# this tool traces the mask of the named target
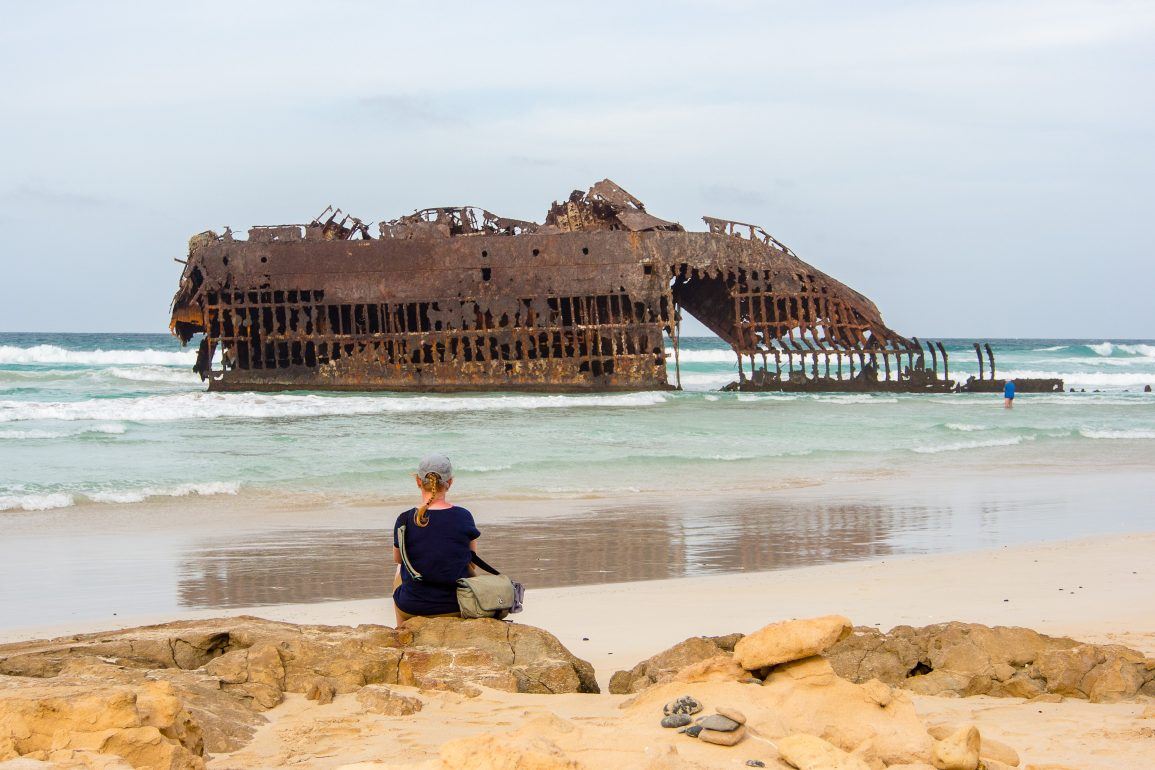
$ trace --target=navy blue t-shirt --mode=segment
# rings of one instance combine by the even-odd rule
[[[394,546],[399,547],[399,527],[406,526],[406,553],[415,570],[422,575],[422,581],[415,581],[406,569],[402,567],[402,583],[394,593],[394,602],[403,612],[413,615],[432,615],[454,613],[459,610],[456,595],[456,580],[468,576],[472,553],[469,544],[480,536],[471,513],[463,507],[455,506],[447,509],[428,511],[428,524],[424,528],[415,524],[416,509],[410,509],[399,516],[394,527]]]

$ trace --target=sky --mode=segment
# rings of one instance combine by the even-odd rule
[[[919,337],[1155,337],[1155,237],[1155,2],[642,2],[520,3],[234,2],[175,3],[4,2],[0,52],[0,331],[164,331],[189,236],[205,229],[308,221],[330,203],[371,222],[429,206],[474,204],[510,217],[541,221],[550,203],[608,176],[645,202],[649,211],[695,230],[707,214],[760,224],[804,259],[874,299],[890,327]]]

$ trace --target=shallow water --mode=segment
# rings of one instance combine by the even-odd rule
[[[800,567],[845,561],[948,552],[1095,535],[1150,531],[1155,525],[1155,476],[1146,469],[1091,472],[1072,467],[1050,472],[1027,470],[969,475],[912,475],[791,489],[763,495],[665,496],[546,503],[484,499],[469,502],[483,532],[478,548],[487,560],[533,589]],[[5,557],[0,566],[0,628],[66,623],[74,620],[170,614],[177,611],[384,597],[392,577],[391,526],[404,501],[360,508],[237,508],[232,500],[219,499],[199,504],[189,501],[105,507],[106,517],[77,519],[72,510],[14,514],[4,523]]]
[[[414,459],[434,448],[452,455],[471,494],[550,499],[600,494],[703,490],[722,484],[737,488],[775,488],[905,469],[920,463],[987,467],[1013,448],[1013,460],[1047,465],[1055,457],[1080,457],[1104,467],[1150,457],[1155,450],[1155,395],[1141,392],[1142,385],[1155,382],[1155,341],[994,340],[1000,373],[1010,376],[1062,376],[1070,386],[1095,392],[1020,396],[1013,411],[1005,412],[997,395],[848,395],[727,394],[708,391],[735,378],[735,357],[718,339],[685,339],[680,357],[684,392],[564,396],[520,394],[427,395],[290,393],[207,393],[190,369],[195,354],[165,335],[92,335],[0,334],[0,512],[74,507],[98,517],[102,506],[184,496],[251,495],[289,499],[313,495],[349,503],[407,492]],[[961,376],[978,369],[968,341],[949,344],[952,373]]]

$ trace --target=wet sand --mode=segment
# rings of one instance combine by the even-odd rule
[[[625,496],[551,502],[498,499],[467,501],[483,530],[480,550],[489,561],[536,589],[644,581],[794,568],[905,555],[943,553],[1090,536],[1155,530],[1155,475],[1131,469],[1111,472],[896,476],[775,491],[766,495]],[[174,500],[124,506],[105,505],[5,516],[0,523],[6,558],[0,565],[0,629],[99,620],[112,627],[125,617],[284,604],[303,604],[384,597],[391,577],[391,524],[409,501],[389,500],[379,506],[327,507],[311,501],[255,500],[243,496]]]

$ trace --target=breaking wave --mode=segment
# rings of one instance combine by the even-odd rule
[[[71,438],[91,434],[119,435],[126,433],[126,427],[122,425],[113,423],[114,424],[98,425],[70,431],[55,431],[34,429],[28,430],[8,430],[0,431],[0,440],[29,440]]]
[[[999,378],[1048,378],[1063,379],[1065,387],[1090,388],[1116,388],[1141,387],[1147,384],[1155,384],[1155,372],[1066,372],[1025,370],[999,371]]]
[[[999,447],[1017,445],[1030,437],[1018,436],[1007,437],[982,441],[959,442],[950,444],[931,446],[914,447],[911,451],[922,454],[933,454],[971,449]]]
[[[1084,428],[1079,430],[1079,434],[1085,438],[1096,439],[1120,439],[1124,440],[1131,439],[1155,439],[1155,430],[1147,429],[1125,429],[1121,430],[1113,429],[1088,429]]]
[[[1140,344],[1114,343],[1106,341],[1099,343],[1085,345],[1088,349],[1100,356],[1109,357],[1117,354],[1139,356],[1150,358],[1155,358],[1155,345],[1147,344]]]
[[[226,495],[237,495],[241,486],[239,482],[208,482],[204,483],[188,483],[165,488],[147,487],[136,489],[93,492],[86,495],[91,501],[101,503],[138,503],[152,497],[181,497],[193,495],[201,496]]]
[[[579,396],[548,396],[392,397],[295,395],[244,393],[229,394],[197,392],[127,398],[93,399],[71,402],[42,402],[0,401],[0,422],[31,420],[94,420],[144,422],[159,422],[183,420],[289,418],[327,416],[435,412],[511,411],[589,407],[643,407],[665,403],[666,395],[656,392]]]
[[[22,510],[27,511],[40,511],[73,506],[75,501],[72,495],[61,493],[44,493],[42,494],[8,495],[0,495],[0,511]]]
[[[196,359],[196,350],[176,351],[165,351],[152,349],[136,350],[99,350],[86,351],[72,350],[53,345],[37,345],[32,347],[0,346],[0,364],[41,364],[106,365],[183,365],[192,366]]]
[[[972,432],[990,430],[988,426],[960,423],[946,423],[943,427],[952,430],[964,432]]]
[[[179,484],[168,487],[146,487],[69,493],[63,492],[47,492],[0,495],[0,511],[41,511],[75,506],[79,500],[107,504],[127,504],[138,503],[154,497],[170,497],[232,495],[237,495],[242,485],[238,482],[204,482]],[[18,486],[15,491],[21,491]]]

